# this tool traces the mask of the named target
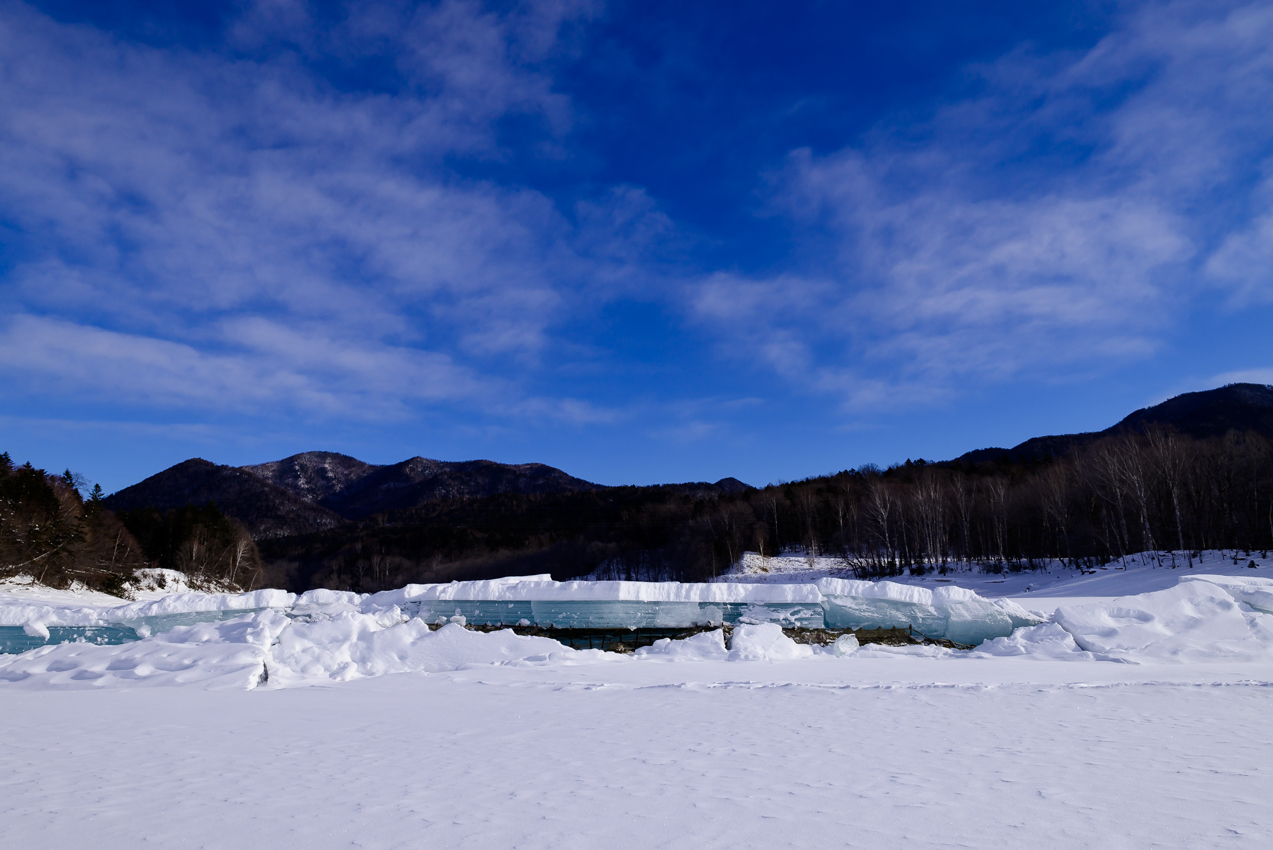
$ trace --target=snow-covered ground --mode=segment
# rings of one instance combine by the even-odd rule
[[[390,847],[1264,847],[1273,841],[1270,699],[1273,689],[1273,564],[1256,555],[1257,570],[1215,559],[1183,572],[1144,565],[1093,575],[943,576],[988,596],[997,592],[1050,615],[1052,621],[982,645],[978,650],[795,647],[773,625],[740,626],[729,650],[714,632],[627,657],[569,650],[549,640],[426,626],[352,595],[321,593],[289,601],[292,620],[272,609],[182,627],[123,646],[64,645],[0,659],[0,717],[8,734],[0,755],[0,830],[7,846]],[[43,603],[106,607],[104,600],[45,599]],[[0,601],[29,606],[15,590]]]
[[[1200,556],[1178,553],[1137,554],[1102,566],[1081,570],[1054,563],[1044,570],[997,574],[975,567],[971,569],[952,564],[945,575],[932,570],[921,576],[907,575],[889,579],[893,582],[931,588],[954,586],[970,589],[987,598],[1010,598],[1029,609],[1050,612],[1060,605],[1162,590],[1174,586],[1182,576],[1190,574],[1273,577],[1273,553],[1226,550],[1202,552]],[[852,577],[852,571],[837,558],[789,556],[764,558],[754,553],[747,553],[736,568],[718,579],[723,582],[781,584],[810,582],[825,577]]]
[[[407,848],[892,847],[1267,847],[1273,834],[1269,665],[1157,669],[1108,664],[1052,665],[1001,659],[954,665],[930,658],[845,660],[838,666],[759,662],[480,669],[434,675],[381,677],[328,688],[242,692],[171,688],[142,691],[7,693],[0,698],[6,729],[0,814],[6,846]]]
[[[124,600],[118,597],[92,590],[77,582],[67,589],[58,589],[39,584],[29,574],[0,580],[0,606],[44,602],[56,605],[108,608],[120,605]],[[175,594],[195,591],[185,574],[175,570],[156,568],[137,570],[133,581],[125,586],[130,601],[151,601]],[[216,588],[223,591],[227,588]]]

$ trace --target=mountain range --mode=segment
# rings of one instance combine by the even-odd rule
[[[216,464],[203,459],[195,458],[180,463],[106,498],[103,504],[112,511],[152,508],[163,511],[191,504],[200,506],[213,501],[225,513],[242,522],[255,540],[282,537],[335,527],[345,522],[345,518],[295,492],[273,484],[244,469]]]
[[[351,521],[440,501],[478,499],[501,494],[560,494],[605,488],[543,464],[502,464],[487,460],[452,462],[416,457],[391,465],[370,464],[337,452],[311,451],[268,463],[236,467],[220,465],[198,458],[187,460],[108,497],[104,502],[110,510],[129,510],[146,507],[161,510],[214,502],[225,513],[243,522],[255,539],[278,538],[328,529]],[[749,487],[731,477],[715,483],[675,486],[735,493]]]
[[[446,462],[417,457],[390,465],[373,465],[339,453],[317,451],[301,453],[279,461],[241,467],[221,466],[202,459],[187,460],[106,498],[106,506],[114,511],[150,507],[162,510],[212,501],[227,514],[243,522],[256,539],[268,539],[326,529],[383,512],[404,509],[435,500],[477,498],[503,493],[559,493],[597,488],[592,484],[542,464],[507,465],[486,461]]]
[[[106,498],[106,506],[114,511],[148,507],[161,510],[215,502],[222,511],[244,523],[255,539],[266,540],[323,531],[381,516],[388,519],[420,507],[444,502],[482,499],[502,495],[556,495],[613,489],[580,479],[545,464],[504,464],[486,460],[452,462],[415,457],[393,464],[375,465],[335,452],[310,451],[272,462],[239,467],[223,466],[201,459],[189,459]],[[1133,413],[1104,431],[1032,438],[1012,448],[993,447],[968,452],[950,463],[971,464],[1005,461],[1017,463],[1062,456],[1104,437],[1142,431],[1153,426],[1167,426],[1194,438],[1219,437],[1230,431],[1253,431],[1273,438],[1273,387],[1254,384],[1232,384],[1214,390],[1184,394]],[[664,485],[665,492],[679,492],[691,498],[745,492],[749,486],[731,477],[714,483]]]

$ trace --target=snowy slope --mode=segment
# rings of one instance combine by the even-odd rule
[[[1199,558],[1182,553],[1164,553],[1152,556],[1134,555],[1085,572],[1054,563],[1045,570],[998,574],[952,567],[945,575],[930,573],[923,576],[904,576],[888,579],[893,582],[928,588],[952,586],[970,589],[987,598],[1011,598],[1029,609],[1051,611],[1062,601],[1091,600],[1162,590],[1174,586],[1184,575],[1195,574],[1273,577],[1273,559],[1258,551],[1249,552],[1204,551]],[[736,569],[720,578],[721,582],[766,583],[781,584],[814,582],[825,577],[852,578],[852,574],[838,558],[783,557],[764,558],[749,552]]]

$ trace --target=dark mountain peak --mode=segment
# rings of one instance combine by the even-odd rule
[[[1243,383],[1225,385],[1217,389],[1182,394],[1156,405],[1136,411],[1125,418],[1109,431],[1142,431],[1152,425],[1169,425],[1190,436],[1201,438],[1223,435],[1231,430],[1253,430],[1268,434],[1273,433],[1273,386]]]
[[[755,489],[735,478],[728,477],[714,483],[704,482],[687,482],[657,485],[649,485],[651,489],[660,489],[673,492],[696,499],[715,499],[722,495],[728,495],[745,492]]]
[[[1016,461],[1037,460],[1046,456],[1057,457],[1102,438],[1127,433],[1142,433],[1155,425],[1172,428],[1187,436],[1201,439],[1222,436],[1231,431],[1253,431],[1273,438],[1273,386],[1244,383],[1237,383],[1210,390],[1182,394],[1156,405],[1138,410],[1104,431],[1032,438],[1010,449],[992,448],[976,450],[960,456],[957,461],[969,463],[993,462],[1002,459]]]
[[[714,486],[721,491],[725,493],[736,493],[745,492],[754,488],[735,478],[731,477],[727,477],[715,482]]]
[[[437,470],[446,466],[445,462],[420,456],[416,456],[395,464],[390,464],[384,468],[389,469],[396,469],[407,475],[417,479],[435,474]]]
[[[977,464],[991,462],[1011,456],[1013,449],[1002,447],[988,447],[967,452],[957,458],[954,462]]]
[[[336,452],[312,451],[294,455],[279,461],[240,467],[248,472],[276,486],[281,487],[311,502],[316,502],[342,489],[352,482],[381,467]]]
[[[162,490],[166,500],[175,502],[187,493],[197,492],[204,484],[209,476],[216,475],[217,471],[226,468],[202,458],[190,458],[107,497],[107,508],[114,510],[128,509],[144,506],[160,507],[154,504],[141,502],[138,498],[142,493]],[[192,502],[188,498],[170,507],[180,507]]]
[[[190,504],[200,506],[213,502],[226,514],[243,523],[256,539],[294,535],[332,527],[343,522],[341,517],[243,469],[221,465],[193,457],[106,498],[105,503],[110,510],[127,510],[149,508],[165,511]]]
[[[190,458],[171,467],[168,471],[177,471],[190,472],[202,470],[211,470],[221,468],[220,464],[201,458]],[[159,473],[153,478],[164,473]]]
[[[189,459],[110,497],[112,508],[153,507],[162,510],[213,501],[227,514],[242,521],[257,538],[306,533],[382,512],[414,507],[430,501],[478,498],[505,493],[540,494],[592,490],[597,486],[544,464],[503,464],[488,460],[449,462],[417,456],[391,465],[374,465],[337,452],[310,451],[272,462],[238,467],[221,466],[202,459]]]
[[[472,499],[504,493],[536,494],[568,492],[595,489],[596,485],[573,477],[556,468],[537,463],[510,465],[487,460],[451,462],[419,457],[414,457],[399,463],[376,468],[320,500],[321,504],[351,519],[360,519],[375,513],[414,507],[426,502],[445,499]]]

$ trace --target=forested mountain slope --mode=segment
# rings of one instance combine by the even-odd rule
[[[438,500],[480,498],[505,493],[532,494],[561,493],[597,489],[597,485],[571,476],[558,469],[542,464],[502,464],[486,460],[451,462],[416,457],[389,466],[373,467],[364,475],[349,481],[341,488],[323,497],[318,503],[349,519],[360,519],[381,512],[411,508]]]
[[[202,459],[189,459],[108,497],[103,501],[110,510],[118,511],[151,508],[163,511],[182,508],[187,505],[202,506],[212,502],[223,512],[244,524],[256,540],[300,534],[333,527],[345,521],[339,515],[242,469],[215,464]]]
[[[1211,390],[1183,394],[1151,407],[1138,410],[1104,431],[1065,435],[1034,437],[1010,449],[995,447],[968,452],[957,459],[966,462],[993,461],[1005,456],[1014,461],[1038,460],[1046,456],[1058,457],[1103,438],[1123,434],[1142,434],[1155,425],[1168,427],[1185,436],[1200,439],[1223,436],[1230,431],[1251,432],[1273,439],[1273,386],[1238,383]]]
[[[382,468],[339,453],[320,451],[312,451],[298,454],[279,461],[239,467],[271,484],[289,491],[308,501],[316,503],[346,487],[353,482],[373,472]]]

